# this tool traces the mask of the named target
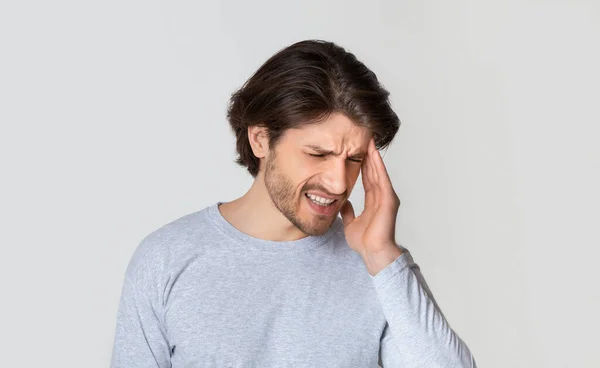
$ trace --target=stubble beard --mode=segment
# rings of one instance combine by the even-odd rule
[[[267,160],[265,167],[265,173],[264,180],[267,191],[274,205],[294,226],[307,235],[312,236],[320,236],[327,232],[336,216],[328,220],[314,218],[310,223],[302,220],[298,214],[297,209],[300,205],[295,197],[294,184],[277,168],[275,151],[272,151],[272,155]],[[301,193],[305,192],[302,189]]]

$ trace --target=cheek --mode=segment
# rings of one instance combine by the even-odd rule
[[[360,173],[360,165],[352,165],[352,166],[348,168],[347,175],[347,176],[348,189],[350,193],[353,189],[357,181],[358,177]]]
[[[348,168],[347,171],[347,176],[349,180],[351,183],[355,183],[360,173],[361,169],[361,165],[357,163],[351,163]]]
[[[290,166],[290,170],[295,170],[297,177],[300,181],[309,181],[315,176],[324,171],[325,167],[322,167],[317,160],[307,155],[308,156],[296,161],[294,166]]]
[[[306,185],[315,181],[315,177],[318,177],[319,172],[318,167],[311,163],[304,160],[298,160],[290,163],[286,170],[288,173],[289,177],[294,184],[298,192],[302,191],[305,186]]]

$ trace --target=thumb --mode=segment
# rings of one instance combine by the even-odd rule
[[[346,200],[340,211],[342,218],[344,226],[347,226],[354,220],[355,216],[354,210],[352,205],[350,201]]]

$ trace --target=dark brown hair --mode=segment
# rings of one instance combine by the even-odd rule
[[[275,147],[285,130],[324,120],[332,113],[342,113],[356,124],[370,129],[374,135],[376,147],[380,150],[390,144],[399,128],[401,122],[389,104],[389,93],[379,82],[375,74],[353,55],[334,43],[320,40],[308,40],[298,42],[279,51],[265,62],[231,98],[228,106],[227,117],[237,140],[236,148],[238,155],[236,163],[246,168],[254,178],[258,174],[260,160],[253,154],[248,137],[248,126],[265,126],[268,132],[270,149]]]

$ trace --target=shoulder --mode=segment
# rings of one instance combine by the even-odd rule
[[[195,243],[195,239],[210,226],[206,212],[207,212],[207,207],[198,211],[181,216],[157,228],[144,236],[137,245],[131,257],[127,267],[127,277],[136,279],[152,277],[165,272],[175,260]]]

